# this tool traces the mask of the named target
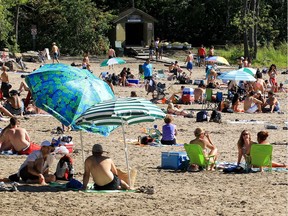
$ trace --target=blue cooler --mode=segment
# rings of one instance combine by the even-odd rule
[[[139,80],[137,79],[127,79],[128,83],[139,84]]]
[[[179,168],[183,161],[189,160],[186,152],[162,152],[161,159],[161,168],[166,169],[172,169],[177,170]]]

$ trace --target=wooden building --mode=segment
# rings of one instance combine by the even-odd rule
[[[113,21],[114,27],[110,35],[110,43],[116,47],[120,47],[145,46],[150,44],[151,40],[154,40],[154,23],[159,21],[154,18],[148,14],[136,8],[133,7],[119,14],[117,18]]]

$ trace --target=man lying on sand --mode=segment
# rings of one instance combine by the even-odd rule
[[[20,128],[19,126],[20,122],[16,117],[12,117],[10,120],[10,124],[4,128],[1,132],[0,137],[0,142],[1,144],[0,151],[4,151],[11,150],[11,148],[14,153],[18,153],[20,155],[28,155],[35,150],[39,150],[40,146],[30,141],[30,138],[27,132],[24,128]]]
[[[83,179],[83,190],[86,190],[88,182],[89,182],[90,174],[91,173],[93,178],[94,184],[94,189],[97,190],[111,190],[126,189],[130,189],[129,185],[124,181],[118,178],[118,174],[114,163],[109,157],[103,156],[102,155],[104,151],[103,150],[102,146],[99,144],[95,144],[92,149],[92,153],[93,155],[89,157],[85,160],[85,169]]]

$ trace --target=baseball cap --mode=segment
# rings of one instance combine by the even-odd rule
[[[99,153],[100,153],[104,152],[101,144],[94,144],[92,148],[92,152]]]
[[[50,142],[47,140],[46,140],[41,143],[42,148],[44,146],[49,147],[47,146],[52,146],[51,142]]]

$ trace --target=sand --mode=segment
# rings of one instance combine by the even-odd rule
[[[236,174],[224,174],[220,171],[204,171],[195,173],[158,169],[161,164],[161,152],[180,151],[185,151],[183,146],[147,147],[142,147],[132,144],[128,144],[130,166],[138,170],[135,187],[146,186],[152,186],[156,189],[153,195],[142,193],[121,193],[103,194],[66,191],[44,186],[20,184],[18,192],[1,192],[0,199],[1,203],[0,214],[5,215],[129,215],[243,215],[287,215],[287,172]],[[183,143],[188,142],[194,137],[193,132],[196,127],[202,127],[211,132],[212,140],[218,148],[220,153],[219,161],[237,162],[237,148],[236,144],[242,130],[247,129],[252,133],[252,139],[256,140],[257,132],[264,129],[264,124],[236,124],[226,123],[227,120],[253,120],[266,121],[278,126],[279,130],[269,130],[269,142],[274,143],[282,143],[282,145],[273,145],[273,160],[282,163],[287,163],[287,131],[282,129],[287,118],[287,95],[282,93],[278,95],[284,114],[246,114],[240,113],[222,114],[223,123],[196,123],[195,118],[186,118],[180,117],[174,118],[174,122],[177,126],[179,131],[178,142]],[[103,143],[105,150],[109,151],[109,155],[114,161],[118,168],[126,170],[123,143],[122,132],[119,127],[107,137],[89,133],[83,132],[84,150],[86,156],[91,154],[92,145],[96,143]],[[58,136],[51,134],[51,130],[61,125],[56,119],[50,116],[29,116],[29,119],[21,118],[21,126],[26,128],[32,140],[39,143],[45,139],[51,139]],[[6,156],[0,155],[0,179],[16,172],[27,156]],[[77,153],[70,154],[74,160],[75,172],[75,178],[82,181],[83,173],[83,165],[79,132],[72,131],[65,134],[72,136]],[[152,127],[155,123],[160,129],[164,120],[159,120],[150,123],[126,126],[126,139],[135,140],[139,135],[143,135],[142,128]],[[151,95],[146,96],[143,87],[115,87],[116,95],[120,97],[128,96],[133,89],[139,96],[151,99]],[[102,59],[91,58],[93,73],[98,76],[103,71],[109,71],[108,68],[100,68],[99,63]],[[138,74],[138,65],[144,61],[126,58],[127,62],[126,66],[131,68],[133,73]],[[18,88],[21,81],[20,74],[9,72],[9,77],[14,88]],[[191,79],[202,79],[204,75],[204,68],[195,68]],[[175,85],[171,82],[162,80],[169,88],[168,93],[179,89],[181,85]],[[70,64],[74,61],[80,64],[81,58],[67,58],[61,62]],[[201,110],[201,105],[183,105],[185,109]],[[162,63],[154,63],[155,69],[165,69]],[[40,65],[28,63],[29,71]],[[119,73],[123,66],[115,66],[114,71]],[[277,80],[282,81],[286,79],[285,75],[279,75]],[[8,122],[0,122],[0,127],[4,128]],[[159,104],[159,108],[166,108],[166,105]],[[55,172],[56,163],[50,169]]]

